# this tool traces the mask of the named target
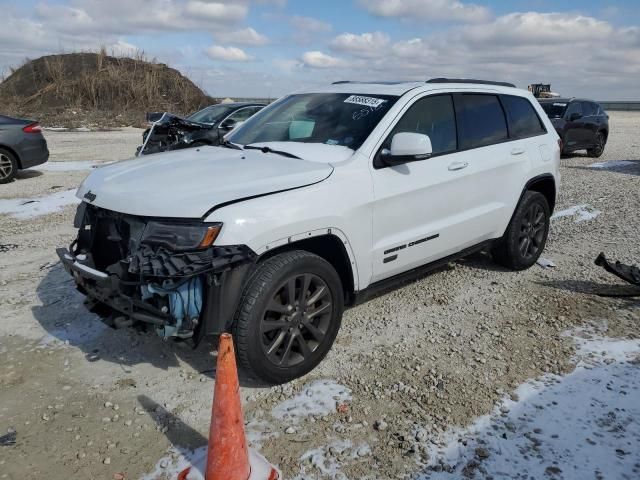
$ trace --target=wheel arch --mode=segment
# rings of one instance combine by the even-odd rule
[[[20,157],[14,149],[6,145],[2,144],[0,144],[0,149],[3,149],[7,151],[13,155],[16,160],[19,169],[22,169],[22,165]]]
[[[280,242],[263,247],[256,262],[260,262],[282,252],[294,250],[304,250],[319,256],[331,264],[338,274],[342,282],[345,304],[351,304],[354,299],[354,294],[358,287],[358,280],[355,260],[345,236],[338,229],[325,229],[325,230],[309,232],[287,238],[284,243]]]
[[[545,196],[549,205],[550,212],[553,213],[556,201],[556,194],[557,194],[555,178],[550,174],[542,174],[531,179],[526,183],[521,193],[518,203],[520,202],[527,191],[535,191],[540,193]]]
[[[608,138],[609,132],[607,127],[602,127],[597,131],[603,133],[605,138],[605,144],[608,140]]]

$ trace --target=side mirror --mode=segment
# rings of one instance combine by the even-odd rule
[[[570,121],[574,121],[581,118],[582,116],[583,115],[577,112],[575,112],[571,114],[569,119]]]
[[[426,159],[430,157],[432,153],[432,147],[430,139],[427,135],[409,132],[402,132],[394,135],[392,139],[390,151],[385,149],[381,152],[381,157],[384,163],[390,166],[403,164],[409,162]]]
[[[228,119],[224,121],[219,125],[219,129],[224,131],[226,132],[230,131],[237,126],[237,122],[232,119]]]

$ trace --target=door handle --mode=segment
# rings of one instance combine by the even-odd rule
[[[511,155],[520,155],[524,153],[525,153],[525,149],[520,147],[516,147],[511,150]]]
[[[468,162],[453,162],[448,166],[448,170],[450,171],[454,171],[461,170],[469,166]]]

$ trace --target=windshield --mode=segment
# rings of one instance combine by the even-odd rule
[[[541,105],[543,109],[549,118],[562,118],[567,107],[567,103],[563,102],[542,102]]]
[[[226,105],[212,105],[190,115],[187,119],[196,122],[211,124],[213,124],[217,122],[230,113],[235,107]]]
[[[245,122],[241,127],[228,137],[229,142],[242,145],[269,142],[298,142],[345,146],[354,150],[359,148],[384,115],[399,97],[386,95],[375,95],[371,96],[339,93],[321,93],[291,95],[266,108]]]

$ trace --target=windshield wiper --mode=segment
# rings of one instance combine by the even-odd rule
[[[267,146],[261,146],[263,147],[248,145],[244,147],[245,150],[248,149],[260,150],[264,153],[271,153],[280,155],[291,158],[300,159],[302,158],[289,152],[277,150],[275,150]]]
[[[219,144],[219,145],[224,147],[227,148],[235,149],[239,150],[243,150],[243,148],[239,145],[231,142],[227,140],[223,139]]]

